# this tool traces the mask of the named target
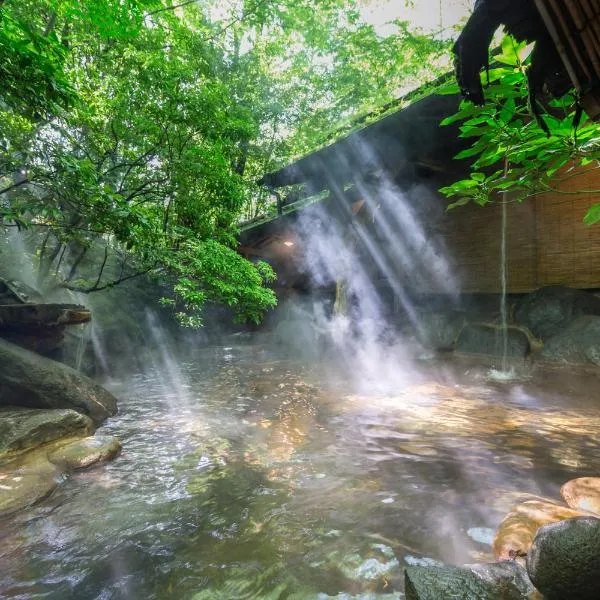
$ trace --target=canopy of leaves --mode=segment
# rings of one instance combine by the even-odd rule
[[[399,90],[438,73],[437,61],[447,51],[447,43],[433,40],[398,22],[396,35],[384,38],[361,19],[357,0],[279,0],[202,0],[6,0],[0,7],[0,219],[4,227],[28,228],[40,232],[37,256],[40,285],[57,285],[86,292],[101,290],[142,273],[153,273],[172,285],[169,301],[184,322],[197,325],[201,308],[207,301],[229,304],[241,318],[255,320],[276,301],[268,285],[276,276],[267,264],[252,264],[235,253],[238,222],[269,209],[270,197],[253,183],[265,172],[330,140],[341,123],[392,99]],[[122,263],[119,277],[109,277],[102,262],[93,278],[83,278],[77,270],[89,248],[99,243]]]
[[[578,111],[576,99],[571,93],[560,99],[550,101],[539,119],[534,118],[527,103],[528,95],[526,71],[529,61],[529,48],[516,42],[508,36],[503,40],[501,53],[493,57],[494,66],[490,71],[485,105],[480,107],[464,101],[456,114],[444,120],[443,125],[460,122],[460,136],[472,141],[470,147],[458,154],[457,159],[469,158],[473,161],[470,176],[442,189],[443,194],[455,200],[449,207],[461,206],[472,201],[482,205],[494,201],[522,201],[527,198],[548,192],[561,193],[557,186],[557,176],[575,177],[582,172],[580,167],[600,168],[600,127]],[[589,209],[585,221],[590,224],[600,221],[600,204]],[[457,93],[459,88],[453,85],[437,91],[441,93]],[[581,188],[580,194],[592,191]]]

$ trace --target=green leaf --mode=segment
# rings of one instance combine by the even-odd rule
[[[589,208],[584,218],[584,223],[588,225],[592,225],[600,222],[600,203],[596,204]]]

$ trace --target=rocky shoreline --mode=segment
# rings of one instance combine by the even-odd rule
[[[461,598],[465,600],[591,600],[597,599],[600,580],[600,478],[585,477],[569,481],[561,487],[562,503],[544,499],[530,499],[516,505],[501,522],[496,532],[493,543],[494,558],[499,562],[461,566],[441,565],[410,566],[405,569],[405,588],[406,600],[438,600],[442,598]]]
[[[94,435],[95,430],[104,420],[117,413],[117,399],[97,383],[67,366],[0,338],[0,359],[2,366],[0,373],[0,518],[32,505],[51,493],[68,472],[114,458],[120,452],[121,446],[117,438]]]

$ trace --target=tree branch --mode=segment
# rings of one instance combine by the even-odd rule
[[[96,285],[86,288],[68,284],[67,282],[63,282],[60,287],[73,291],[84,293],[90,293],[107,289],[129,280],[133,279],[148,273],[156,268],[156,262],[154,265],[146,269],[118,279],[100,286]]]

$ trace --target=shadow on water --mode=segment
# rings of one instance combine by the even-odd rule
[[[147,372],[110,384],[121,399],[120,415],[110,420],[103,429],[120,437],[125,451],[116,461],[101,468],[74,474],[41,504],[3,523],[0,535],[0,597],[14,599],[150,598],[243,599],[313,599],[398,589],[401,566],[424,558],[462,563],[489,557],[490,545],[471,538],[469,532],[494,528],[513,503],[526,493],[557,498],[559,484],[570,477],[597,473],[600,463],[600,409],[589,401],[598,381],[561,373],[536,375],[515,384],[488,383],[484,369],[449,363],[424,365],[398,389],[357,394],[345,381],[333,381],[327,365],[275,360],[267,347],[254,345],[197,350],[167,372],[158,364]]]

